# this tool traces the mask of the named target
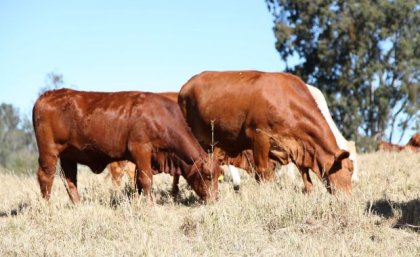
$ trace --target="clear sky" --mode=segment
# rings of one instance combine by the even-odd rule
[[[138,1],[74,0],[70,1],[56,0],[31,1],[19,0],[0,0],[0,102],[10,103],[18,107],[24,113],[29,113],[41,87],[45,85],[46,74],[52,72],[63,74],[65,85],[81,90],[102,91],[135,90],[158,92],[159,91],[177,91],[192,76],[204,70],[229,70],[252,69],[267,71],[283,71],[285,66],[274,46],[273,19],[268,11],[264,0],[253,0],[231,1],[222,0],[204,1]]]

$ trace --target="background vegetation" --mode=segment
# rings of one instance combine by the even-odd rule
[[[218,202],[207,205],[200,205],[194,193],[182,182],[180,198],[176,202],[170,197],[171,177],[165,174],[156,175],[153,190],[155,205],[149,208],[143,199],[134,200],[127,197],[125,187],[120,191],[114,190],[111,181],[105,179],[105,174],[96,175],[82,168],[79,177],[79,188],[83,202],[78,205],[72,205],[59,177],[55,178],[51,201],[47,202],[41,199],[36,178],[32,173],[19,175],[0,172],[0,256],[315,256],[396,256],[407,257],[420,255],[420,198],[420,155],[411,153],[378,153],[360,155],[360,182],[354,185],[352,197],[330,196],[318,179],[314,192],[309,195],[302,193],[303,185],[300,175],[294,179],[283,175],[278,181],[260,185],[251,177],[244,174],[241,193],[234,193],[231,183],[225,182],[220,185],[221,194]]]
[[[32,113],[20,113],[18,109],[11,104],[1,103],[0,106],[0,167],[2,167],[20,173],[36,168],[38,155],[35,137],[34,135],[32,121]],[[45,81],[45,85],[40,88],[39,95],[50,89],[56,89],[62,87],[64,83],[62,75],[52,72],[47,74]]]
[[[277,40],[276,47],[282,59],[286,61],[288,71],[298,75],[306,82],[321,89],[326,96],[333,118],[345,137],[356,141],[361,149],[367,151],[374,149],[377,141],[381,139],[393,141],[396,129],[402,132],[397,142],[407,133],[412,134],[420,129],[420,58],[420,6],[417,0],[380,0],[374,1],[364,0],[360,1],[348,0],[266,0],[268,7],[274,18],[274,32]],[[299,58],[298,63],[291,61]]]

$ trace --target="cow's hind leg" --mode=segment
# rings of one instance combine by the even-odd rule
[[[55,154],[47,153],[43,153],[42,155],[41,153],[38,161],[39,163],[39,167],[37,172],[37,176],[40,187],[41,193],[43,198],[47,200],[50,198],[51,192],[54,176],[56,172],[57,157]]]
[[[150,148],[146,145],[135,144],[130,146],[130,151],[137,168],[137,177],[136,183],[139,195],[142,190],[149,205],[153,203],[151,192],[152,185],[153,179],[152,181],[153,173],[151,167],[151,163],[152,153]]]
[[[64,158],[60,158],[61,166],[61,167],[63,171],[66,183],[67,190],[70,198],[73,203],[79,203],[80,201],[80,197],[77,188],[77,163],[73,161]]]

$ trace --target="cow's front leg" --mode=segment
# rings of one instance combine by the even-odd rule
[[[179,192],[179,181],[180,175],[176,174],[174,174],[173,177],[173,184],[171,194],[173,198],[174,196],[174,198],[178,196]]]
[[[153,201],[151,193],[152,183],[153,182],[152,178],[153,174],[150,169],[144,168],[145,167],[140,167],[139,169],[138,167],[137,182],[138,191],[139,195],[141,191],[142,190],[148,204],[151,205],[153,204]]]
[[[313,184],[309,173],[309,168],[306,168],[298,166],[298,168],[301,174],[303,181],[306,194],[312,192],[313,188]]]
[[[146,199],[146,200],[149,205],[153,205],[153,200],[151,195],[152,181],[153,172],[151,167],[152,149],[149,145],[145,144],[133,144],[129,146],[132,157],[136,165],[137,171],[136,184],[139,194],[141,194],[142,189]]]
[[[73,203],[79,203],[80,201],[80,197],[77,188],[77,163],[63,158],[60,158],[61,165],[67,185],[65,185],[67,188],[68,193],[70,198]]]
[[[254,136],[253,145],[253,152],[256,169],[256,177],[257,181],[261,182],[262,181],[267,181],[270,177],[268,166],[269,155],[270,145],[269,138],[264,134],[260,131],[260,132],[256,131]]]

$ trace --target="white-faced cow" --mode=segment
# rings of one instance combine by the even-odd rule
[[[309,169],[315,172],[319,178],[325,181],[329,191],[333,192],[337,189],[347,192],[351,192],[351,178],[353,171],[353,164],[349,157],[349,151],[341,149],[329,125],[305,83],[297,77],[286,73],[267,73],[255,71],[235,71],[233,72],[204,72],[193,77],[184,85],[179,93],[178,102],[184,115],[194,134],[203,146],[209,147],[211,143],[211,123],[214,122],[214,136],[219,146],[230,156],[235,156],[247,149],[252,149],[257,173],[261,179],[265,181],[269,158],[275,159],[284,165],[290,162],[295,163],[301,172],[306,190],[311,191],[313,186],[309,173]]]

